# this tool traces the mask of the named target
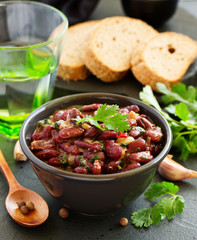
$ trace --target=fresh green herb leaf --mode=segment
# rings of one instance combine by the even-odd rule
[[[112,105],[108,106],[107,104],[102,104],[100,108],[98,108],[96,116],[97,121],[99,118],[99,121],[104,122],[102,121],[106,119],[104,118],[110,117],[116,114],[119,109],[118,105]]]
[[[95,156],[91,159],[90,160],[91,164],[92,163],[96,160],[99,160],[100,158],[100,156],[96,154],[97,155],[93,155]]]
[[[150,208],[146,208],[148,209],[141,209],[133,213],[131,217],[132,223],[133,224],[137,227],[149,227],[153,222],[151,218],[151,213],[152,209]]]
[[[154,95],[152,90],[150,86],[149,85],[145,85],[147,86],[143,87],[143,92],[142,90],[139,94],[140,99],[147,104],[152,106],[156,108],[167,120],[172,121],[171,117],[165,112],[163,111],[158,102],[155,96]]]
[[[187,107],[186,104],[181,102],[181,103],[175,105],[175,113],[181,120],[185,121],[189,120],[188,119],[189,112]]]
[[[183,197],[179,195],[178,194],[174,200],[173,207],[175,209],[175,213],[180,214],[183,212],[184,206],[184,202],[185,202]]]
[[[164,208],[161,204],[157,203],[159,204],[155,204],[153,208],[152,206],[151,214],[152,224],[157,225],[158,225],[160,221],[165,219],[165,213]]]
[[[173,91],[167,89],[167,87],[162,83],[157,83],[157,89],[162,93],[169,97],[174,98],[174,101],[177,101],[185,103],[191,110],[196,111],[197,109],[197,102],[196,100],[192,101],[191,100],[184,97],[181,97],[183,96],[179,94],[181,93],[177,93]],[[186,92],[186,96],[188,95]],[[174,89],[176,89],[175,86]]]
[[[150,86],[148,85],[144,87],[142,93],[141,91],[139,95],[141,100],[150,105],[156,108],[166,119],[169,123],[172,130],[173,136],[173,146],[174,150],[180,153],[179,158],[185,160],[190,156],[188,155],[197,153],[197,146],[193,142],[193,136],[197,136],[197,90],[194,86],[190,86],[186,87],[182,82],[176,85],[172,85],[172,91],[168,90],[164,84],[158,82],[157,86],[159,91],[163,94],[161,98],[164,104],[166,104],[165,111],[161,108]]]
[[[160,183],[152,184],[150,188],[145,192],[145,196],[146,196],[148,200],[155,200],[155,199],[164,195],[169,194],[171,198],[167,197],[164,197],[159,200],[154,206],[149,208],[141,209],[133,213],[132,214],[131,218],[132,224],[133,224],[137,227],[148,227],[153,224],[158,225],[160,221],[165,219],[166,218],[169,220],[173,218],[176,212],[177,213],[179,214],[183,212],[184,206],[184,201],[183,197],[179,195],[175,195],[178,191],[179,190],[178,186],[174,185],[173,183],[167,182],[164,182]]]
[[[105,124],[105,128],[109,130],[113,130],[119,133],[120,132],[124,132],[128,130],[129,128],[129,123],[126,115],[118,114],[119,107],[117,106],[119,105],[112,105],[108,106],[107,104],[103,104],[100,108],[99,107],[95,116],[87,116],[83,118],[80,118],[79,116],[76,118],[75,119],[77,124],[79,124],[83,122],[88,122],[93,125],[102,130],[106,130],[99,124],[100,122]]]
[[[152,184],[149,189],[145,192],[145,197],[146,195],[147,200],[153,200],[165,194],[172,194],[172,195],[178,192],[179,189],[178,186],[177,186],[170,182],[165,182],[165,181],[161,183],[159,182],[155,184]]]

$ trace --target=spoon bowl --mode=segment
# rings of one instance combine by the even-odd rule
[[[28,227],[35,227],[45,222],[48,217],[49,213],[49,209],[47,204],[45,200],[39,195],[35,192],[25,188],[19,184],[16,180],[9,167],[0,149],[0,169],[7,181],[9,186],[9,192],[6,198],[5,202],[6,208],[9,214],[13,219],[14,221],[23,226]],[[29,211],[28,215],[24,215],[20,210],[17,204],[18,201],[22,201],[26,202],[29,201],[33,202],[35,207],[34,210]]]

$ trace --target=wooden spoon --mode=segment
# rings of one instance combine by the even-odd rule
[[[16,180],[9,167],[0,149],[0,171],[2,172],[6,179],[8,183],[9,187],[9,192],[5,201],[5,203],[7,210],[9,214],[13,219],[14,221],[23,226],[28,227],[34,227],[39,225],[43,223],[47,219],[49,214],[49,210],[48,206],[46,202],[41,196],[34,192],[21,186]],[[22,201],[26,202],[29,201],[33,202],[35,207],[34,210],[28,211],[30,212],[26,215],[22,214],[17,204],[18,201]]]

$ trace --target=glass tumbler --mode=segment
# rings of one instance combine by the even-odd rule
[[[56,75],[60,57],[64,45],[66,32],[68,27],[68,21],[65,15],[54,7],[42,3],[27,1],[9,1],[7,2],[0,2],[0,134],[9,138],[15,139],[18,138],[21,125],[30,112],[46,102],[51,100],[55,83]]]

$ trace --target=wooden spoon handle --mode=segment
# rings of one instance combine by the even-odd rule
[[[0,170],[6,179],[8,183],[10,190],[11,191],[15,190],[22,187],[16,180],[9,167],[5,159],[1,150],[0,151]]]

